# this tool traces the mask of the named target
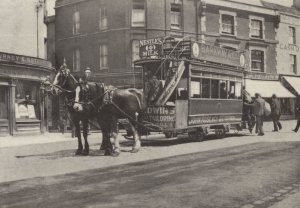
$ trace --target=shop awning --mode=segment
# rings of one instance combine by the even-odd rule
[[[296,92],[300,95],[300,77],[293,77],[287,76],[283,76],[284,79],[293,87]]]
[[[290,92],[278,81],[258,80],[254,80],[246,79],[245,82],[245,88],[251,95],[253,98],[255,93],[259,93],[262,97],[267,98],[271,97],[274,93],[279,98],[294,98],[295,96]]]

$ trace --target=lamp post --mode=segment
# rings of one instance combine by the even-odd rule
[[[37,56],[39,59],[39,30],[38,17],[39,11],[43,6],[43,0],[38,0],[38,3],[37,1],[35,5],[36,15],[37,26],[36,28],[37,38],[36,42],[37,40]]]

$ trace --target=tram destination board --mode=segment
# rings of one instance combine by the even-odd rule
[[[147,115],[148,121],[165,129],[171,129],[175,128],[175,122],[176,118],[175,111],[175,106],[148,106],[147,109]]]

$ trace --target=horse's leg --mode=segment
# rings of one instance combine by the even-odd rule
[[[135,142],[131,151],[133,153],[137,153],[139,150],[141,146],[140,137],[140,136],[137,131],[137,130],[134,125],[130,122],[129,123],[133,133],[134,142]]]
[[[82,153],[83,148],[81,138],[80,125],[79,121],[75,120],[77,121],[74,121],[75,131],[75,133],[78,139],[78,148],[75,154],[77,155],[81,155]]]
[[[112,119],[111,124],[111,128],[112,136],[114,140],[114,149],[113,156],[119,156],[120,154],[120,147],[118,135],[118,129],[117,118],[113,116]]]
[[[85,145],[84,150],[82,154],[84,155],[88,155],[89,153],[89,146],[87,136],[88,138],[88,125],[89,121],[87,119],[83,119],[82,121],[83,127],[83,135],[85,143]]]

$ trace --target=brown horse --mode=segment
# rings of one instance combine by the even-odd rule
[[[111,87],[105,87],[100,91],[104,91],[104,96],[98,95],[91,100],[88,103],[98,109],[99,114],[97,114],[97,117],[102,129],[104,145],[103,143],[104,148],[109,148],[110,138],[111,134],[114,140],[114,144],[113,155],[116,156],[120,154],[120,147],[118,135],[118,124],[117,120],[120,119],[127,118],[132,131],[135,143],[134,144],[131,152],[138,152],[141,145],[140,141],[142,129],[141,121],[142,121],[145,110],[145,101],[144,96],[142,92],[138,90],[133,88],[127,89],[118,89]],[[83,103],[80,99],[80,95],[83,91],[85,93],[82,88],[80,91],[76,91],[76,101],[73,108],[80,112],[83,108]],[[101,97],[101,101],[99,103],[99,99],[97,99]],[[81,96],[82,99],[85,96]]]
[[[44,82],[47,91],[51,92],[52,95],[60,96],[61,95],[65,96],[67,101],[67,108],[75,128],[75,134],[78,139],[78,147],[75,155],[89,155],[89,146],[87,138],[88,136],[88,126],[89,120],[97,119],[98,110],[92,105],[82,103],[82,110],[74,109],[74,105],[75,101],[76,91],[81,91],[80,86],[77,80],[70,72],[70,71],[65,64],[57,71],[53,83],[48,82]],[[103,87],[101,83],[89,83],[89,92],[88,96],[95,97],[100,94],[104,94]],[[102,142],[100,149],[105,150],[105,155],[112,155],[112,146],[110,142]],[[80,122],[82,123],[83,130],[84,144],[84,150],[81,137]],[[80,99],[84,101],[89,99],[88,97],[84,97],[80,94]],[[98,100],[94,100],[94,105],[100,105],[100,99]],[[97,120],[101,128],[102,120]]]

